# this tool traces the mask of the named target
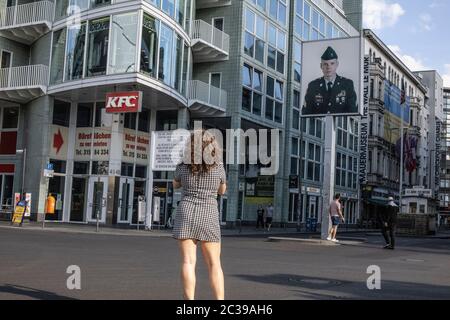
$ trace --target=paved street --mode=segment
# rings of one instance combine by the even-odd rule
[[[293,242],[289,241],[271,242],[264,235],[243,237],[231,236],[223,237],[223,263],[227,299],[420,299],[450,299],[450,276],[448,269],[450,262],[450,239],[433,239],[399,238],[397,251],[381,250],[382,240],[379,235],[358,234],[351,237],[365,237],[368,241],[364,243],[352,241],[345,245],[320,245],[315,243]],[[181,282],[178,275],[179,259],[176,241],[168,237],[89,234],[36,230],[0,228],[0,299],[181,299]],[[197,299],[211,298],[206,269],[199,252],[197,284]],[[71,265],[78,265],[81,269],[81,290],[68,290],[66,286],[66,268]],[[366,272],[368,265],[378,265],[381,269],[381,290],[369,291],[365,282],[369,276]]]

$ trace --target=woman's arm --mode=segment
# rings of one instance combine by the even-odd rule
[[[227,186],[226,183],[221,183],[218,190],[218,194],[220,195],[224,195],[226,191]]]

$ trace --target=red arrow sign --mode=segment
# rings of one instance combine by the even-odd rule
[[[56,134],[54,134],[53,148],[57,149],[56,150],[56,154],[58,154],[61,148],[64,143],[63,137],[60,131],[60,129],[58,129],[58,133]]]

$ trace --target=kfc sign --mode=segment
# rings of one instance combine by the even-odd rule
[[[140,112],[142,108],[142,91],[136,91],[134,92],[120,92],[108,93],[106,96],[106,113],[121,113]]]

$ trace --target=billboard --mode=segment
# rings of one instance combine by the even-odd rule
[[[363,66],[362,55],[362,39],[358,37],[340,39],[303,42],[302,47],[302,93],[301,97],[302,117],[323,117],[328,115],[339,116],[356,116],[361,114],[362,71]]]

